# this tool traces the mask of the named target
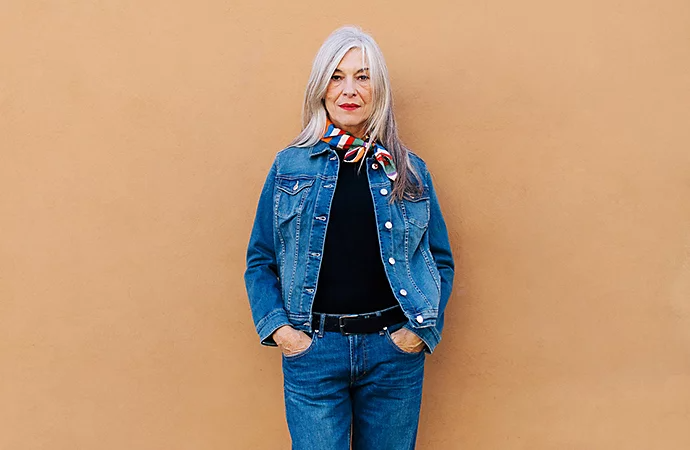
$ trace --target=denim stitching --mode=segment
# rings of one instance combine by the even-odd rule
[[[409,220],[406,209],[402,200],[399,203],[404,216],[405,230],[404,249],[406,266],[407,278],[418,293],[422,297],[429,308],[433,307],[427,297],[416,284],[412,276],[409,261]]]

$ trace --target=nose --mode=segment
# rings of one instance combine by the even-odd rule
[[[343,89],[343,94],[347,96],[352,96],[356,95],[355,81],[353,77],[345,77]]]

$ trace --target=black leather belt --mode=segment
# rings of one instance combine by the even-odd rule
[[[324,317],[324,322],[322,331],[337,331],[344,335],[357,334],[364,334],[378,332],[389,326],[408,321],[399,305],[383,310],[369,313],[359,314],[346,314],[344,315],[313,313],[312,318],[312,330],[321,330],[321,318]]]

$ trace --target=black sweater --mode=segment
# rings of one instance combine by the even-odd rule
[[[336,314],[355,314],[375,311],[387,308],[397,304],[384,270],[380,252],[373,202],[370,190],[365,166],[360,167],[360,163],[346,163],[342,161],[344,151],[336,148],[340,161],[340,165],[336,187],[332,201],[322,260],[313,308],[313,312]]]

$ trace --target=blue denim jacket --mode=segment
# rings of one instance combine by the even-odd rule
[[[290,147],[278,153],[268,175],[261,194],[247,252],[246,285],[254,322],[262,344],[275,345],[271,336],[274,331],[285,324],[300,330],[311,331],[311,316],[323,251],[330,207],[336,185],[340,161],[336,153],[323,141],[312,147]],[[424,183],[423,195],[390,203],[391,182],[372,157],[368,158],[365,165],[374,205],[381,255],[390,285],[408,320],[405,326],[419,336],[426,344],[428,351],[432,352],[440,340],[444,321],[443,313],[451,292],[454,273],[454,265],[447,231],[429,173],[424,162],[411,152],[410,159]]]

